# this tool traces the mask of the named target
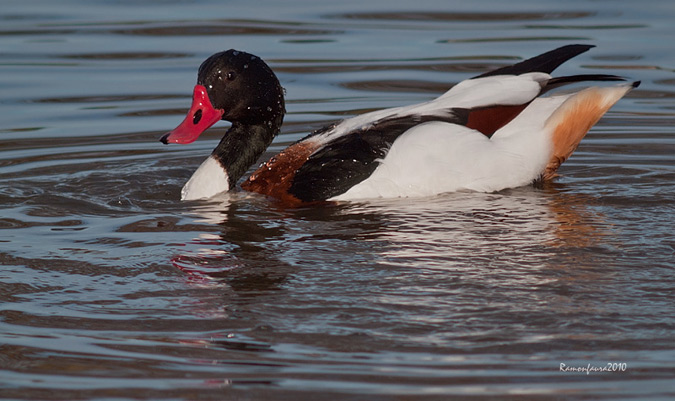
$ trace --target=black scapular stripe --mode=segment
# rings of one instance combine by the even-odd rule
[[[458,109],[452,109],[446,115],[410,116],[385,118],[362,130],[358,130],[339,137],[326,145],[311,156],[298,170],[289,189],[290,194],[305,202],[322,201],[341,194],[364,180],[372,174],[379,164],[378,159],[383,159],[386,155],[394,141],[402,134],[414,126],[427,122],[440,121],[465,125],[467,117],[466,110]],[[313,133],[325,132],[334,127],[328,127]]]

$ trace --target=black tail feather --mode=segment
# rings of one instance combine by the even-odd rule
[[[594,45],[584,45],[576,44],[561,47],[510,66],[503,67],[480,75],[473,78],[479,78],[498,75],[518,75],[531,72],[539,72],[550,73],[563,63],[580,54],[589,50]]]

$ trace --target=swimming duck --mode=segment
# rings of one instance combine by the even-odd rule
[[[552,77],[551,72],[564,62],[590,49],[592,45],[567,45],[513,65],[500,68],[460,82],[438,98],[423,103],[365,113],[322,128],[293,144],[260,166],[241,186],[245,190],[260,193],[292,205],[330,200],[348,200],[369,198],[426,196],[461,190],[488,192],[527,185],[555,177],[558,167],[571,155],[587,132],[610,107],[640,82],[623,83],[606,87],[591,87],[570,93],[541,96],[550,90],[566,84],[589,81],[625,81],[619,76],[601,74]],[[241,51],[229,50],[212,55],[200,65],[189,114],[177,128],[161,137],[161,143],[192,143],[203,132],[221,119],[232,123],[220,142],[183,187],[181,200],[207,198],[234,188],[237,182],[258,159],[279,132],[285,114],[284,91],[272,69],[260,57]]]

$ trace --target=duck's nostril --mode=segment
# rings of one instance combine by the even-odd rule
[[[202,117],[202,110],[200,109],[196,111],[193,117],[193,124],[196,125],[198,124]]]

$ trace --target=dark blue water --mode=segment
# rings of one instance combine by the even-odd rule
[[[296,1],[231,4],[218,1],[4,1],[0,12],[0,398],[28,400],[227,399],[349,400],[420,399],[602,399],[665,400],[675,398],[674,288],[675,152],[675,54],[673,50],[675,7],[669,1],[463,2],[336,2]],[[598,47],[564,65],[559,74],[610,73],[642,80],[642,85],[614,107],[586,137],[552,186],[519,188],[494,194],[458,193],[422,199],[381,200],[286,210],[259,196],[236,192],[208,202],[179,202],[180,188],[219,140],[225,125],[217,125],[192,145],[165,147],[157,139],[183,119],[200,62],[211,54],[231,47],[265,58],[286,88],[288,117],[268,156],[326,123],[369,110],[429,100],[465,78],[570,43],[592,43]]]

